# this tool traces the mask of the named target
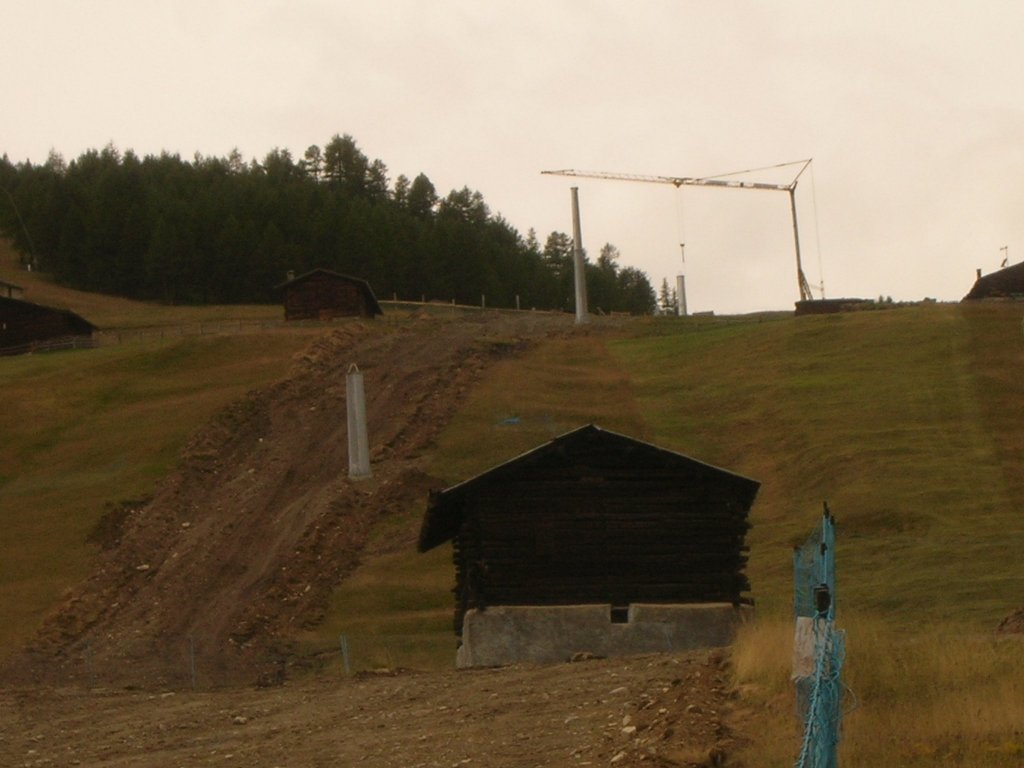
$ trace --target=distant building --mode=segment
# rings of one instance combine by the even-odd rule
[[[635,439],[589,425],[563,435],[483,474],[430,496],[418,544],[421,553],[451,540],[455,569],[455,631],[461,638],[458,666],[485,666],[526,661],[541,662],[562,661],[577,652],[616,655],[722,645],[730,643],[735,624],[750,608],[749,583],[745,575],[747,516],[760,485],[755,481]]]
[[[66,310],[47,307],[11,298],[0,296],[0,354],[17,354],[30,351],[37,345],[54,343],[60,340],[90,338],[97,328],[73,312]]]
[[[369,284],[364,280],[323,269],[316,269],[298,277],[290,278],[276,288],[282,292],[286,320],[316,319],[327,320],[339,317],[355,316],[371,318],[383,312]]]
[[[979,268],[977,275],[977,279],[969,293],[964,297],[963,301],[986,299],[1024,299],[1024,262],[982,276]]]

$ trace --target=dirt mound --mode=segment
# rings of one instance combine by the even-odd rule
[[[328,332],[300,355],[287,379],[236,402],[190,441],[178,470],[148,503],[111,510],[97,535],[104,546],[93,574],[45,624],[28,652],[7,666],[35,680],[72,681],[89,673],[110,682],[129,669],[132,682],[166,683],[169,650],[184,641],[201,644],[204,662],[221,672],[220,683],[280,680],[290,632],[319,621],[332,588],[355,567],[372,525],[382,516],[423,503],[428,487],[440,485],[423,473],[421,458],[487,364],[535,339],[571,329],[567,318],[547,315],[481,316],[475,319],[416,318],[402,325],[353,322]],[[345,373],[352,362],[364,373],[373,478],[355,483],[347,479]]]

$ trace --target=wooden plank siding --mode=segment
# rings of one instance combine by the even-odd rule
[[[48,307],[20,300],[0,296],[0,354],[6,354],[8,350],[19,353],[32,350],[32,345],[50,340],[77,337],[90,338],[97,327],[69,310]]]
[[[456,599],[455,628],[458,633],[466,610],[497,605],[527,605],[664,603],[745,602],[750,585],[745,574],[747,515],[759,485],[754,481],[590,425],[565,435],[508,463],[431,497],[420,540],[422,552],[443,540],[452,540]]]
[[[278,289],[282,291],[286,320],[318,319],[323,320],[351,316],[370,318],[383,313],[368,283],[364,280],[323,269],[317,269],[279,285]]]

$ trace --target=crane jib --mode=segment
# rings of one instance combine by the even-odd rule
[[[810,287],[802,268],[800,245],[795,198],[795,191],[800,176],[813,160],[808,159],[757,169],[720,175],[727,176],[798,165],[799,169],[789,184],[778,184],[763,182],[754,182],[711,177],[676,177],[592,171],[582,171],[571,169],[541,171],[542,175],[552,175],[599,179],[669,184],[678,188],[684,186],[706,186],[727,188],[784,191],[790,193],[790,199],[796,259],[798,287],[801,302],[813,299]]]

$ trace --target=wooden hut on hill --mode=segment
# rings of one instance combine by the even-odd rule
[[[606,655],[726,644],[748,598],[749,583],[745,574],[747,515],[760,485],[755,481],[635,439],[588,424],[467,481],[431,495],[418,542],[421,553],[451,540],[455,567],[455,630],[461,637],[459,665],[474,666],[527,661],[558,661],[580,650]]]
[[[58,340],[71,339],[77,340],[90,339],[98,328],[70,310],[52,308],[16,299],[0,296],[0,354],[20,354],[45,344],[55,344]]]
[[[977,279],[968,294],[964,297],[963,301],[987,299],[1024,299],[1024,262],[982,276],[979,268]]]
[[[382,310],[370,286],[367,281],[321,268],[313,270],[298,277],[291,278],[276,288],[282,292],[286,320],[315,319],[323,320],[351,316],[370,318],[382,314]]]

